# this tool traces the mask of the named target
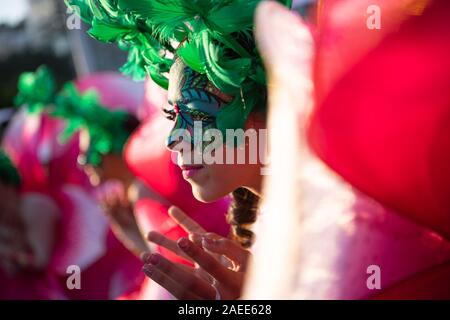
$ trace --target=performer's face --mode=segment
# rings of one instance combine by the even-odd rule
[[[261,181],[260,171],[261,167],[260,163],[250,164],[248,148],[246,148],[244,164],[237,164],[236,148],[223,143],[218,145],[210,154],[215,155],[219,153],[224,155],[217,158],[224,159],[223,163],[205,164],[204,157],[206,149],[212,142],[205,142],[195,145],[194,136],[194,121],[201,125],[204,135],[208,130],[217,128],[216,123],[216,118],[221,109],[231,102],[234,98],[221,92],[210,82],[206,76],[195,72],[184,64],[181,59],[177,59],[170,72],[169,87],[169,105],[165,111],[175,123],[167,139],[167,147],[172,151],[177,152],[178,164],[183,171],[183,176],[192,186],[194,195],[199,201],[209,202],[217,200],[227,195],[239,187],[247,187],[259,190]],[[257,129],[266,127],[264,119],[258,120],[257,115],[251,115],[246,124],[246,129],[252,128]],[[180,129],[187,131],[192,139],[179,139]],[[232,151],[236,154],[231,164],[226,161],[226,155]],[[248,143],[241,146],[248,147]]]

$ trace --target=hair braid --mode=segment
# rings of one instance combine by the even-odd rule
[[[232,202],[227,215],[227,222],[231,225],[234,239],[238,241],[244,248],[248,248],[252,245],[254,236],[253,232],[249,229],[250,225],[256,221],[259,201],[259,197],[247,189],[241,187],[232,192]]]

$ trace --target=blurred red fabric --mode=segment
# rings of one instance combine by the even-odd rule
[[[397,1],[340,0],[336,1],[326,1],[322,13],[315,70],[315,79],[318,104],[312,118],[309,134],[311,146],[325,162],[352,184],[374,198],[405,216],[438,232],[448,239],[450,235],[450,28],[450,2],[443,0],[430,1],[422,14],[420,5],[428,1],[404,1],[401,7]],[[366,26],[367,12],[355,11],[367,8],[369,4],[379,4],[381,9],[382,30],[369,30]]]

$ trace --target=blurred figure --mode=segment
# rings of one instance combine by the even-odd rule
[[[92,190],[85,175],[77,166],[77,159],[79,152],[79,137],[75,136],[62,144],[59,139],[64,130],[64,122],[50,116],[47,109],[53,102],[55,86],[49,73],[45,68],[41,68],[35,73],[26,73],[20,79],[17,103],[23,106],[12,120],[5,134],[3,145],[19,168],[22,178],[22,191],[27,192],[38,192],[51,198],[58,206],[61,218],[54,234],[56,243],[47,273],[56,273],[66,292],[67,298],[102,299],[115,298],[124,293],[135,285],[135,278],[140,274],[139,261],[122,248],[115,238],[108,234],[108,225],[96,201],[90,194]],[[67,267],[76,264],[81,270],[82,290],[70,290],[66,287]],[[128,282],[120,281],[120,277],[127,278]],[[110,264],[105,271],[104,263]]]
[[[80,131],[80,152],[78,156],[78,162],[89,178],[91,185],[96,188],[97,197],[111,221],[112,228],[116,235],[125,245],[132,252],[138,257],[143,252],[147,251],[148,247],[142,232],[136,222],[134,215],[134,204],[143,193],[147,192],[146,196],[151,197],[150,191],[139,182],[129,170],[122,155],[124,147],[129,137],[139,125],[139,121],[135,115],[143,102],[144,94],[143,86],[114,73],[100,73],[81,78],[70,84],[62,91],[60,104],[55,108],[54,116],[61,117],[65,120],[66,124],[67,135],[75,134]],[[81,98],[69,98],[73,95]],[[77,100],[81,103],[71,103]]]
[[[57,239],[56,235],[61,213],[57,205],[48,195],[34,192],[20,192],[22,185],[19,173],[5,153],[0,149],[0,270],[0,276],[2,283],[0,294],[0,299],[65,299],[64,291],[58,282],[57,275],[48,271]]]

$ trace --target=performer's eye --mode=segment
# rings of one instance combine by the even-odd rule
[[[163,109],[163,113],[164,112],[167,119],[171,121],[174,121],[176,118],[176,112],[173,110]]]
[[[194,121],[202,121],[207,122],[212,121],[215,119],[207,113],[197,110],[189,110],[189,113]]]

